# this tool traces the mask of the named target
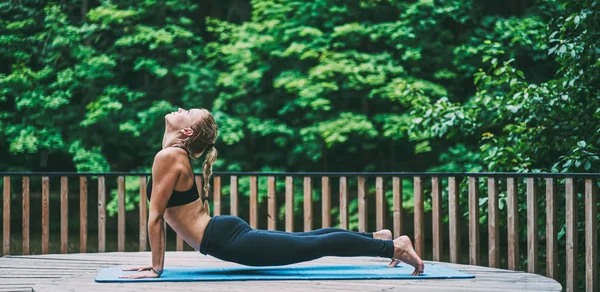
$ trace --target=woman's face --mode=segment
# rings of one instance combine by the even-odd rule
[[[195,123],[201,119],[203,114],[203,111],[199,109],[194,109],[186,110],[178,107],[178,110],[169,114],[165,115],[166,126],[168,130],[179,130],[192,127],[191,126]]]

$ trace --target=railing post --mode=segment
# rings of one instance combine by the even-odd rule
[[[566,266],[566,292],[574,292],[578,291],[577,286],[577,246],[578,242],[577,237],[577,196],[574,179],[572,178],[567,178],[566,181],[566,252],[567,259]]]
[[[498,189],[496,179],[490,176],[488,179],[488,248],[488,264],[490,267],[499,268],[499,228],[498,221],[499,217],[498,214],[499,210],[498,203]]]
[[[433,261],[441,261],[442,257],[442,251],[443,247],[442,238],[442,214],[441,183],[439,177],[432,177],[432,228],[433,250]]]
[[[68,251],[68,178],[64,176],[61,179],[61,253],[66,254]]]
[[[393,177],[393,205],[394,211],[393,215],[394,221],[393,226],[394,238],[401,236],[403,231],[402,226],[403,207],[402,188],[402,181],[400,177]]]
[[[598,229],[597,204],[598,200],[595,180],[591,179],[585,179],[585,186],[585,241],[585,257],[586,261],[585,270],[585,276],[586,290],[591,292],[600,290],[598,270]]]
[[[106,216],[106,208],[105,203],[106,205],[105,188],[105,176],[99,176],[97,182],[98,180],[98,252],[105,252],[105,248],[106,238],[105,239],[106,231],[106,224],[105,220]]]
[[[230,200],[230,214],[234,216],[238,216],[238,181],[237,176],[231,176],[230,179],[230,191],[231,195]]]
[[[3,181],[4,181],[3,190],[3,256],[10,255],[10,201],[11,197],[10,186],[10,176],[4,176]]]
[[[87,178],[84,176],[80,176],[80,235],[80,253],[87,253],[87,229],[88,225],[87,218],[87,211],[88,193]]]
[[[527,227],[528,241],[527,239],[528,247],[528,273],[537,273],[537,247],[538,243],[537,236],[538,229],[537,224],[537,189],[535,179],[531,177],[532,178],[527,178]]]
[[[386,214],[384,206],[385,202],[384,193],[383,182],[383,178],[381,177],[376,177],[376,230],[381,230],[385,228],[385,220]]]
[[[277,209],[276,190],[275,179],[273,176],[269,176],[267,180],[268,196],[268,230],[277,230]]]
[[[312,187],[311,178],[309,177],[304,177],[304,201],[304,230],[305,232],[313,230],[312,229],[313,222],[312,201]]]
[[[459,217],[460,219],[459,210],[459,187],[457,182],[456,177],[448,177],[448,189],[449,197],[448,195],[449,205],[449,220],[450,260],[451,263],[458,263],[459,253],[460,240]]]
[[[513,178],[507,178],[507,206],[508,252],[508,269],[513,270],[517,270],[519,266],[519,239],[518,210],[517,181]]]
[[[258,201],[257,188],[258,190],[257,181],[257,177],[255,176],[251,176],[250,179],[250,204],[249,217],[250,225],[253,229],[258,227]]]
[[[358,190],[357,188],[358,202],[358,228],[359,232],[367,232],[367,227],[368,217],[367,210],[368,206],[365,188],[365,177],[361,176],[357,177],[357,182]]]
[[[468,177],[469,201],[469,265],[479,265],[479,210],[478,185],[478,179],[475,177]]]
[[[421,177],[416,176],[413,180],[414,180],[414,218],[415,240],[415,250],[417,254],[421,257],[423,256],[424,248],[424,205],[422,184]]]
[[[286,232],[293,232],[294,226],[294,213],[293,215],[294,207],[294,196],[293,177],[287,175],[286,180],[286,206],[285,208],[286,212],[285,216],[286,222]]]
[[[118,179],[118,252],[125,252],[125,244],[126,238],[125,227],[126,229],[125,222],[125,180],[123,176],[119,176]]]
[[[28,175],[22,178],[22,209],[23,207],[22,214],[22,252],[24,256],[29,254],[30,237],[29,239],[30,233],[29,226],[30,226],[29,222],[30,214],[30,193],[29,188],[30,184]]]
[[[557,219],[556,202],[556,185],[553,178],[546,178],[546,265],[547,269],[546,273],[547,277],[557,280],[558,277],[557,272],[557,254],[558,250],[557,245],[557,227],[556,223]]]
[[[339,187],[340,195],[339,193],[340,199],[340,228],[344,229],[348,229],[348,210],[347,189],[347,181],[346,177],[340,177],[339,181],[340,185]]]
[[[326,228],[331,227],[331,197],[330,184],[329,177],[324,176],[323,178],[322,176],[322,228]]]
[[[140,176],[140,190],[139,213],[139,250],[144,252],[147,248],[147,222],[148,218],[147,211],[147,181],[145,176]]]
[[[213,214],[216,216],[221,215],[221,177],[219,176],[214,176],[213,179]]]

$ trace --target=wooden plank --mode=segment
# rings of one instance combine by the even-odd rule
[[[125,223],[125,181],[124,176],[119,176],[118,179],[118,251],[125,251],[125,241],[126,237],[125,228],[126,228]]]
[[[347,179],[345,176],[341,176],[339,180],[339,192],[340,192],[339,196],[340,212],[340,228],[344,229],[348,229],[348,207],[347,184]]]
[[[358,198],[358,228],[359,232],[367,232],[367,227],[368,217],[367,212],[368,204],[366,195],[365,186],[365,177],[359,176],[357,179],[357,184],[358,188],[357,192]]]
[[[287,176],[285,185],[286,189],[286,205],[285,209],[286,211],[285,218],[286,222],[286,226],[285,230],[288,232],[293,232],[294,226],[294,216],[293,212],[294,208],[294,196],[293,177],[289,176]]]
[[[424,254],[424,203],[422,183],[421,177],[417,176],[413,178],[414,184],[414,219],[415,241],[415,250],[417,254],[422,258]]]
[[[498,193],[498,189],[496,179],[491,176],[488,180],[488,247],[489,245],[488,254],[488,263],[489,267],[495,268],[499,267],[499,218]]]
[[[536,183],[534,178],[527,178],[527,233],[528,255],[527,253],[528,261],[528,272],[533,273],[537,273],[537,262],[538,258],[537,254],[538,244],[537,234],[538,232],[537,221],[538,217],[537,212],[537,190]]]
[[[442,255],[443,244],[442,239],[442,210],[441,187],[441,183],[439,177],[432,177],[432,228],[433,250],[433,261],[441,261]]]
[[[106,207],[105,179],[105,176],[99,176],[98,179],[98,252],[105,252],[106,240]]]
[[[479,265],[479,210],[478,185],[478,177],[469,177],[468,179],[469,213],[469,265]]]
[[[313,215],[312,204],[312,189],[311,178],[309,177],[304,177],[304,230],[305,232],[313,230],[312,229],[312,219]]]
[[[322,176],[322,188],[321,192],[322,198],[322,228],[326,228],[331,227],[331,193],[330,182],[329,177],[324,176],[323,178]]]
[[[145,176],[140,176],[140,190],[139,213],[139,251],[146,251],[147,247],[147,223],[148,217],[147,208],[148,204],[147,199],[147,181]]]
[[[87,211],[88,191],[87,178],[84,176],[80,176],[80,235],[80,253],[87,253],[87,229],[88,225],[87,218]]]
[[[381,230],[385,228],[385,216],[386,214],[384,206],[385,200],[384,196],[383,179],[382,177],[376,177],[376,230]]]
[[[393,227],[394,239],[402,235],[403,235],[402,223],[403,209],[402,187],[401,178],[399,177],[393,177],[393,218],[394,222]]]
[[[230,214],[234,216],[238,216],[238,209],[239,211],[238,204],[239,206],[238,199],[238,181],[237,176],[231,176],[230,179]]]
[[[267,178],[268,204],[268,230],[277,230],[277,211],[276,190],[275,179],[272,175]]]
[[[507,255],[508,269],[513,270],[517,270],[519,267],[519,231],[518,210],[517,181],[513,178],[507,178],[507,226],[508,248]]]
[[[68,178],[64,176],[61,179],[61,253],[66,254],[68,251]]]
[[[459,211],[459,186],[457,182],[456,177],[448,177],[448,189],[449,211],[449,236],[450,258],[450,262],[454,263],[458,263],[459,255],[460,238],[459,223],[460,216]]]
[[[30,180],[28,176],[24,176],[22,179],[22,209],[23,207],[22,214],[22,255],[29,255],[30,235],[29,225],[30,211],[30,189],[29,191],[30,184]]]
[[[596,182],[592,179],[585,179],[585,260],[585,283],[586,291],[598,291],[600,290],[598,270],[598,231],[597,202],[598,204]]]
[[[249,216],[250,225],[253,229],[258,227],[258,206],[257,197],[258,199],[257,190],[257,177],[255,176],[251,176],[250,179],[250,209]]]
[[[566,292],[573,292],[578,291],[577,278],[577,246],[578,242],[577,237],[577,196],[575,183],[573,178],[567,178],[565,183],[566,201],[566,255],[567,259],[566,266]]]
[[[10,255],[10,208],[11,193],[10,188],[10,176],[4,176],[3,181],[3,252],[2,256]]]
[[[214,176],[213,179],[213,213],[216,217],[217,216],[221,215],[221,177],[219,176]]]
[[[546,276],[553,279],[558,279],[558,254],[557,225],[557,215],[556,200],[557,196],[556,191],[556,184],[553,178],[546,178]]]
[[[49,254],[49,178],[45,176],[42,179],[42,212],[41,221],[42,229],[41,227],[42,232],[41,236],[42,240],[41,245],[41,254]]]

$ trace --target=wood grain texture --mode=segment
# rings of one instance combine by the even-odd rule
[[[286,197],[285,208],[286,212],[285,216],[286,226],[285,231],[289,232],[293,232],[294,228],[294,217],[293,210],[294,198],[293,177],[287,175],[286,180],[286,185],[285,183],[286,191]]]
[[[101,176],[97,178],[98,186],[98,231],[97,229],[98,235],[98,252],[105,252],[106,244],[106,196],[105,181],[105,177]]]
[[[140,190],[139,213],[139,251],[146,251],[148,243],[147,232],[147,227],[148,217],[147,208],[148,204],[147,199],[147,181],[145,176],[140,176]]]
[[[443,248],[442,233],[442,209],[441,186],[441,182],[439,177],[432,177],[431,181],[432,185],[432,228],[433,250],[433,261],[440,261],[442,258]]]
[[[268,204],[268,211],[267,216],[268,230],[277,230],[277,205],[276,190],[275,179],[273,176],[269,176],[267,180]]]
[[[231,176],[230,179],[230,214],[234,216],[238,216],[238,210],[239,206],[238,199],[238,180],[237,176]]]
[[[498,192],[498,188],[496,179],[491,177],[492,178],[488,178],[488,263],[489,267],[495,268],[499,267],[499,235],[499,219]]]
[[[423,189],[421,177],[413,177],[414,189],[414,224],[415,236],[414,234],[415,242],[415,250],[417,254],[422,258],[424,254],[424,206]]]
[[[258,228],[258,194],[257,177],[255,176],[251,176],[250,179],[250,209],[249,216],[250,226],[253,228]]]
[[[322,213],[321,217],[322,223],[322,228],[326,228],[331,227],[331,190],[329,177],[324,176],[320,179],[322,179],[322,188],[321,192],[322,200]]]
[[[459,184],[456,177],[449,177],[448,180],[449,220],[449,233],[450,263],[459,263],[460,230],[460,226],[459,222],[461,217],[462,217],[459,213],[460,198],[459,189]]]
[[[402,181],[400,177],[393,177],[393,209],[393,233],[394,239],[402,235],[403,235],[402,221],[403,211],[402,184]]]
[[[357,191],[358,199],[357,197],[358,203],[358,228],[359,232],[366,232],[367,230],[368,215],[367,211],[368,205],[367,207],[368,202],[365,187],[365,177],[359,176],[357,179],[357,187],[358,187]]]
[[[340,224],[340,228],[344,229],[348,229],[348,206],[347,183],[347,178],[345,177],[340,177],[339,180],[339,196],[340,212],[339,216]]]
[[[49,177],[42,177],[42,207],[41,228],[42,232],[41,236],[42,240],[41,253],[46,255],[49,251],[49,193]]]
[[[4,273],[0,281],[0,287],[12,288],[21,287],[40,292],[51,291],[109,291],[113,292],[160,291],[234,291],[243,292],[290,291],[294,292],[307,291],[316,292],[369,291],[479,291],[500,292],[535,291],[561,291],[561,286],[554,280],[533,274],[481,267],[433,262],[426,262],[426,264],[439,264],[468,273],[473,274],[476,278],[455,280],[439,279],[424,280],[416,279],[394,280],[319,280],[307,281],[303,280],[202,282],[177,282],[129,283],[95,283],[94,279],[101,268],[107,266],[132,265],[146,265],[151,256],[149,252],[129,252],[122,253],[51,255],[20,257],[8,257],[0,258],[0,268],[11,267],[12,273]],[[206,256],[202,256],[194,250],[184,252],[165,252],[165,261],[174,266],[233,267],[237,265]],[[325,257],[314,261],[297,264],[303,266],[346,265],[387,265],[387,259],[360,257],[341,258],[335,257]],[[27,275],[26,279],[21,275]]]
[[[585,263],[585,283],[586,291],[595,292],[600,291],[598,275],[598,228],[597,205],[598,201],[597,194],[597,188],[596,181],[592,179],[586,179],[585,182]]]
[[[29,221],[30,215],[30,180],[28,176],[24,176],[22,179],[22,255],[28,255],[30,250],[30,225]]]
[[[87,243],[88,221],[87,203],[88,201],[88,188],[87,177],[81,175],[80,180],[80,208],[79,217],[80,222],[79,224],[80,228],[79,233],[80,231],[80,249],[79,249],[81,253],[87,253]]]
[[[538,207],[537,200],[537,189],[536,182],[534,178],[527,178],[527,243],[528,249],[527,253],[528,263],[528,272],[533,273],[537,273],[538,255],[537,256],[538,244],[538,240],[537,236],[538,230],[537,222],[538,216],[537,211]]]
[[[517,270],[519,266],[519,236],[518,201],[517,191],[518,191],[517,181],[513,178],[507,178],[507,235],[508,239],[507,256],[508,269],[513,270]]]
[[[478,179],[475,177],[469,177],[468,181],[469,223],[469,264],[474,265],[479,265],[479,210],[478,185]]]
[[[565,183],[566,201],[566,258],[566,292],[572,292],[579,291],[577,283],[577,247],[578,243],[577,236],[577,195],[575,182],[573,178],[567,178]]]
[[[60,219],[61,229],[61,253],[66,254],[68,251],[68,178],[63,176],[61,179],[61,203],[60,209],[61,215]]]
[[[313,223],[313,219],[312,196],[312,185],[310,177],[304,177],[303,186],[304,194],[303,198],[304,212],[304,231],[306,232],[312,230]]]
[[[383,178],[381,177],[376,177],[376,192],[375,196],[376,200],[376,230],[381,230],[385,228],[385,222],[386,214],[384,193]]]
[[[118,179],[118,238],[118,251],[125,251],[126,232],[125,219],[126,214],[125,213],[125,180],[124,176],[119,176]]]
[[[558,258],[557,219],[557,212],[556,197],[557,199],[556,183],[553,178],[546,178],[546,276],[553,279],[558,279]]]
[[[3,251],[2,256],[10,255],[10,209],[11,193],[10,176],[4,176],[3,179]]]

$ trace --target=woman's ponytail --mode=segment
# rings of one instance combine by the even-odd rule
[[[212,176],[212,167],[214,163],[217,159],[217,149],[213,146],[208,146],[211,147],[205,151],[207,151],[205,160],[203,166],[203,179],[204,183],[203,190],[204,188],[204,193],[202,198],[205,210],[210,216],[210,210],[208,201],[209,197],[210,183],[210,176]]]

